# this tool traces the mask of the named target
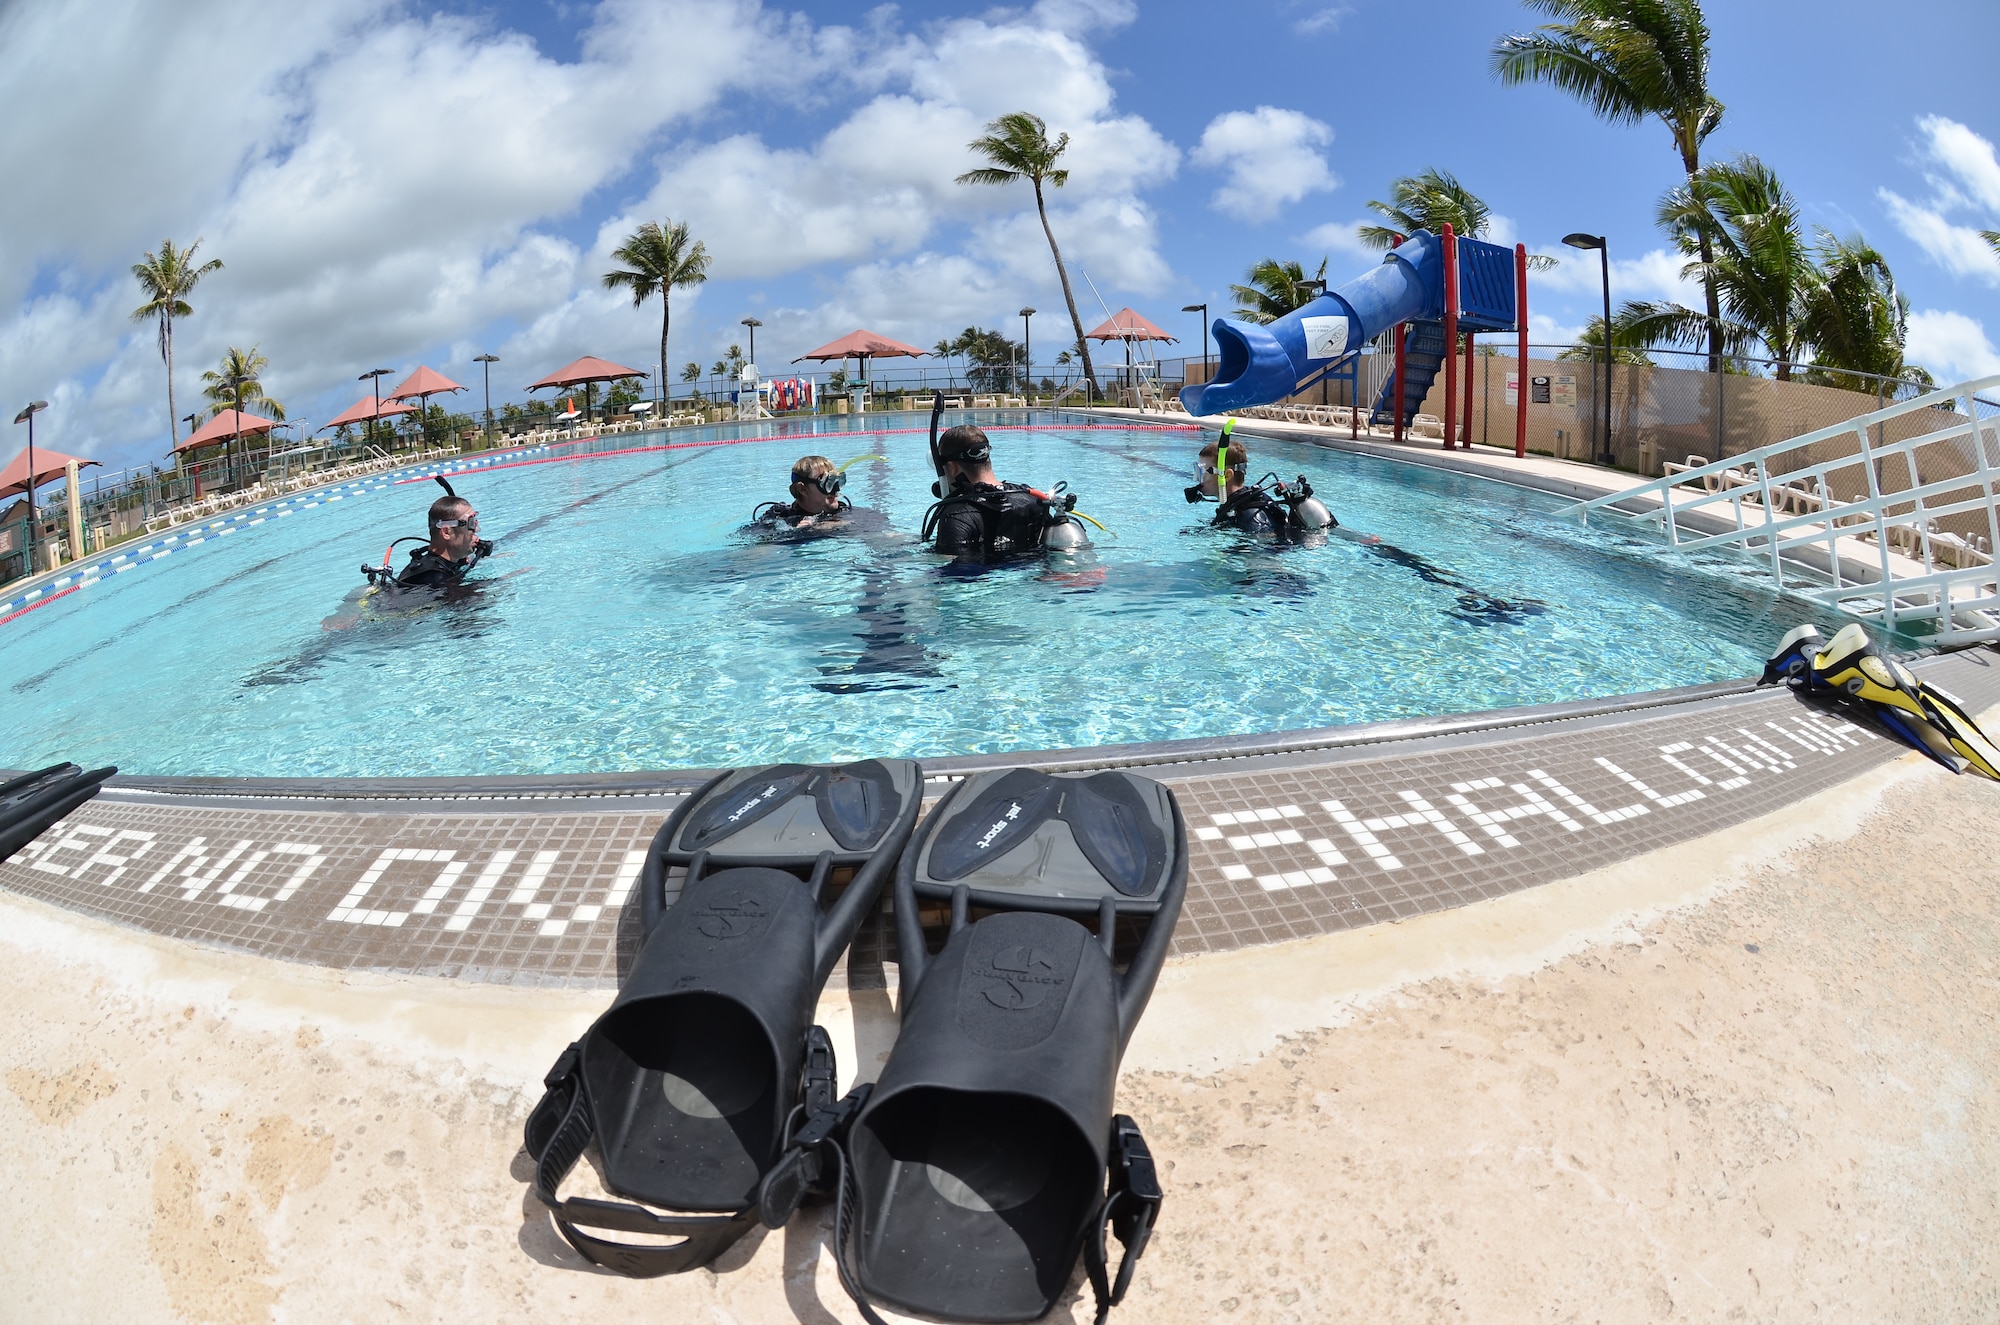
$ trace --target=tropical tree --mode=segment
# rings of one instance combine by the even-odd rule
[[[1612,358],[1615,363],[1638,366],[1649,365],[1654,361],[1644,352],[1659,341],[1653,327],[1657,307],[1649,303],[1628,301],[1613,314],[1611,329]],[[1599,315],[1591,317],[1575,344],[1557,356],[1560,360],[1603,362],[1605,341],[1604,318]]]
[[[186,298],[204,276],[223,268],[220,259],[198,264],[194,257],[202,242],[200,238],[185,248],[177,248],[171,239],[164,239],[158,251],[146,253],[143,260],[131,269],[148,301],[132,312],[132,321],[157,321],[159,348],[166,371],[169,406],[169,445],[177,438],[178,419],[174,388],[173,353],[173,319],[191,316],[193,311]]]
[[[1040,221],[1051,249],[1075,335],[1080,345],[1084,372],[1094,395],[1097,390],[1097,381],[1067,271],[1046,213],[1045,186],[1058,189],[1066,185],[1070,172],[1055,165],[1069,144],[1069,134],[1061,133],[1053,144],[1048,139],[1046,122],[1029,112],[1019,111],[1000,116],[985,126],[985,133],[967,146],[992,164],[957,176],[956,183],[1000,186],[1025,178],[1032,184]]]
[[[209,370],[202,373],[203,393],[208,402],[207,412],[212,416],[231,410],[254,410],[280,422],[287,417],[283,404],[267,395],[260,376],[269,368],[268,360],[255,346],[247,351],[231,346],[226,351],[217,370]]]
[[[1492,226],[1490,206],[1449,173],[1432,167],[1415,176],[1401,177],[1391,182],[1389,202],[1370,200],[1366,205],[1391,224],[1387,226],[1368,225],[1357,228],[1358,239],[1370,248],[1389,249],[1419,228],[1438,235],[1448,223],[1460,237],[1484,238]],[[1556,259],[1545,255],[1530,255],[1528,262],[1532,269],[1545,270],[1556,265]]]
[[[1789,380],[1793,364],[1802,358],[1804,304],[1818,276],[1813,252],[1805,237],[1797,200],[1771,169],[1754,156],[1746,153],[1732,160],[1707,166],[1686,184],[1668,191],[1658,206],[1657,221],[1691,260],[1682,275],[1699,278],[1721,313],[1705,330],[1711,349],[1720,344],[1760,342],[1776,362],[1778,380]]]
[[[1843,239],[1822,228],[1817,231],[1817,281],[1805,300],[1802,334],[1813,350],[1813,364],[1803,377],[1810,382],[1866,392],[1875,390],[1877,383],[1852,375],[1861,373],[1909,382],[1926,391],[1936,385],[1927,370],[1903,361],[1909,303],[1896,286],[1886,260],[1859,235]]]
[[[1251,267],[1247,275],[1247,284],[1232,285],[1228,288],[1237,301],[1233,316],[1242,321],[1265,324],[1275,321],[1311,301],[1317,294],[1305,275],[1301,263],[1295,260],[1283,261],[1267,257]],[[1324,280],[1328,261],[1323,258],[1312,281]]]
[[[706,281],[710,257],[701,241],[691,239],[687,222],[673,222],[670,217],[664,224],[646,221],[611,255],[626,266],[603,275],[603,286],[608,289],[629,289],[636,309],[656,293],[662,302],[662,321],[658,362],[664,379],[670,327],[670,296],[674,289],[695,287]],[[662,399],[666,393],[666,383],[661,381]]]
[[[1523,0],[1531,8],[1556,19],[1532,32],[1502,36],[1491,53],[1491,69],[1503,84],[1543,83],[1567,92],[1586,103],[1597,116],[1613,123],[1636,124],[1652,117],[1668,128],[1689,185],[1701,172],[1701,146],[1721,121],[1725,106],[1708,91],[1709,35],[1700,0]],[[1720,294],[1707,274],[1714,260],[1706,230],[1697,235],[1703,269],[1710,371],[1721,371],[1724,338]]]
[[[1014,369],[1024,351],[1021,343],[1008,339],[1001,332],[968,326],[950,345],[953,351],[964,356],[968,366],[968,381],[973,390],[996,392],[1002,390],[1011,382]]]
[[[743,350],[737,344],[730,344],[727,348],[724,356],[713,365],[712,372],[718,377],[735,380],[746,361]]]
[[[1980,232],[1981,236],[1994,250],[1996,255],[2000,255],[2000,230],[1985,230]]]

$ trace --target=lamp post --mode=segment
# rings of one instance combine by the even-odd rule
[[[1027,390],[1022,394],[1031,394],[1033,389],[1031,342],[1029,319],[1038,311],[1032,307],[1023,307],[1018,311],[1023,321],[1023,369],[1027,382]],[[1017,380],[1017,389],[1021,386]]]
[[[193,478],[194,495],[198,499],[200,495],[200,478],[199,471],[194,464],[192,452],[187,466]],[[191,438],[197,430],[197,424],[201,415],[197,412],[184,417],[182,421],[188,425]]]
[[[16,415],[14,421],[16,425],[26,422],[28,426],[27,465],[26,475],[28,516],[26,546],[26,573],[31,576],[34,572],[34,540],[37,512],[35,500],[34,435],[33,417],[48,407],[47,400],[36,400],[31,402]]]
[[[485,424],[488,444],[491,445],[493,420],[490,397],[490,364],[499,361],[498,357],[489,353],[484,353],[475,357],[473,361],[481,363],[484,377],[485,401]]]
[[[233,433],[227,460],[228,481],[234,486],[236,480],[237,453],[240,449],[242,404],[241,388],[245,380],[241,375],[232,374],[226,379],[232,390],[234,402]]]
[[[745,326],[748,330],[749,348],[749,365],[754,367],[756,363],[755,338],[755,329],[764,324],[754,317],[746,317],[740,320],[740,324]]]
[[[1202,315],[1203,329],[1202,339],[1203,345],[1204,380],[1206,380],[1209,370],[1209,333],[1208,306],[1205,302],[1182,307],[1182,312],[1198,312]]]
[[[1603,295],[1602,335],[1605,363],[1603,394],[1603,430],[1598,459],[1601,464],[1612,464],[1615,459],[1611,446],[1612,410],[1611,402],[1613,353],[1611,307],[1608,267],[1608,237],[1576,232],[1565,236],[1562,242],[1566,245],[1584,251],[1595,250],[1600,253]]]
[[[379,378],[392,372],[386,368],[378,368],[362,373],[357,380],[370,380],[373,389],[375,406],[374,413],[370,420],[369,438],[371,445],[375,438],[375,428],[379,420],[380,410]]]

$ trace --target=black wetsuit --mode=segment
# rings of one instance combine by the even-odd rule
[[[794,503],[769,502],[759,506],[753,513],[752,523],[761,525],[770,524],[789,529],[809,529],[835,526],[843,522],[852,507],[850,502],[842,495],[832,511],[813,513],[804,512]]]
[[[1294,532],[1291,508],[1263,488],[1251,486],[1240,489],[1220,505],[1214,517],[1214,524],[1236,528],[1247,533],[1265,535],[1283,535]]]
[[[491,544],[482,539],[464,561],[454,561],[438,553],[427,544],[412,552],[409,562],[396,578],[396,586],[404,588],[430,587],[439,588],[456,586],[491,548]]]
[[[1047,498],[1024,485],[1006,483],[964,486],[932,507],[926,519],[923,538],[934,541],[934,552],[989,561],[1041,550],[1052,522]]]

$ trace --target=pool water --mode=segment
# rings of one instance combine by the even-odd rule
[[[1344,528],[1312,545],[1276,549],[1206,526],[1213,508],[1183,501],[1199,432],[1083,424],[1071,415],[987,414],[1001,475],[1046,487],[1063,478],[1108,530],[1085,555],[963,574],[927,552],[914,536],[931,501],[922,419],[904,415],[673,434],[674,448],[606,438],[597,454],[471,470],[454,479],[499,549],[478,571],[479,592],[387,613],[354,601],[360,564],[421,523],[437,487],[423,480],[356,493],[137,566],[0,625],[0,677],[7,678],[7,763],[115,763],[128,773],[281,776],[536,774],[1021,750],[1262,732],[1578,699],[1746,676],[1802,612],[1730,565],[1675,564],[1617,534],[1558,519],[1564,500],[1502,484],[1302,445],[1253,440],[1253,472],[1306,473]],[[793,458],[882,454],[851,469],[848,495],[881,516],[850,535],[773,543],[743,529],[755,502],[782,497]]]

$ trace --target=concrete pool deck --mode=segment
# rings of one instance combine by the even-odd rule
[[[1134,1322],[1467,1319],[1991,1320],[2000,1306],[2000,1130],[1994,1083],[2000,1053],[2000,789],[1902,755],[1755,819],[1558,881],[1406,920],[1173,962],[1123,1067],[1119,1105],[1142,1120],[1162,1167],[1169,1200],[1121,1319]],[[592,1270],[562,1245],[530,1196],[518,1129],[549,1060],[603,1005],[602,990],[544,989],[319,967],[200,946],[0,892],[0,1002],[10,1017],[0,1128],[16,1231],[0,1258],[17,1318],[217,1321],[505,1318],[851,1322],[814,1212],[744,1242],[710,1272],[638,1282]],[[847,1069],[873,1075],[895,1030],[890,991],[858,989],[822,1001]],[[1069,1305],[1055,1320],[1088,1320],[1088,1288]]]
[[[1119,1105],[1143,1121],[1167,1177],[1167,1212],[1122,1320],[1661,1317],[1989,1319],[2000,1300],[2000,1155],[1992,1071],[2000,1054],[2000,789],[1937,768],[1784,692],[1768,691],[1518,727],[1150,766],[1178,788],[1195,841],[1194,880],[1178,950],[1125,1062]],[[0,870],[0,1004],[10,1015],[0,1132],[18,1215],[0,1269],[24,1318],[253,1321],[665,1311],[672,1319],[850,1321],[814,1215],[736,1248],[714,1272],[636,1283],[586,1267],[559,1240],[530,1194],[518,1129],[552,1058],[600,1009],[616,973],[625,874],[678,788],[597,786],[597,795],[457,803],[437,791],[374,805],[160,788],[108,792]],[[860,977],[822,1000],[847,1079],[874,1075],[895,1035],[893,953],[878,934]],[[1983,650],[1918,663],[1984,710],[2000,701],[2000,666]],[[485,946],[475,962],[439,961],[459,942]]]

